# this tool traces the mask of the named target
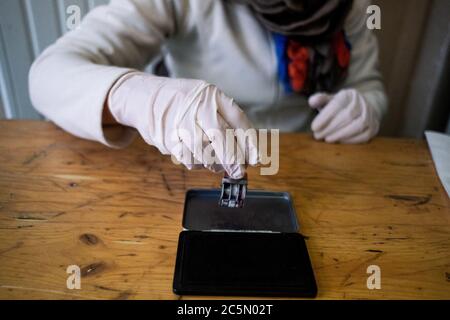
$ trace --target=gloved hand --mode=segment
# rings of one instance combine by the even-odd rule
[[[310,97],[308,101],[310,106],[320,112],[313,121],[311,127],[314,134],[314,138],[318,140],[324,140],[329,143],[334,143],[338,142],[348,144],[355,144],[367,142],[378,133],[380,125],[381,116],[376,108],[368,104],[365,98],[355,89],[340,90],[336,95],[331,95],[324,93],[318,93]]]
[[[227,148],[226,141],[226,129],[250,129],[252,126],[243,111],[228,97],[216,87],[203,81],[198,80],[174,79],[159,77],[139,72],[131,72],[121,77],[110,91],[108,98],[108,106],[112,115],[119,124],[136,128],[145,141],[149,144],[155,146],[164,154],[171,154],[189,169],[204,167],[216,172],[226,171],[230,177],[237,179],[244,177],[246,164],[255,165],[259,162],[256,136],[250,136],[247,141],[234,138],[235,149]],[[211,158],[205,157],[205,148],[209,148],[209,154],[215,155],[216,161],[212,163]]]

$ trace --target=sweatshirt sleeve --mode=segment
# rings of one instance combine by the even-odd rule
[[[129,143],[134,135],[131,130],[125,130],[119,138],[114,140],[107,138],[102,125],[103,107],[110,89],[117,79],[128,72],[144,68],[149,61],[159,53],[165,40],[173,34],[175,27],[175,19],[171,0],[112,0],[109,5],[97,7],[85,17],[79,27],[60,38],[57,42],[46,49],[36,60],[30,69],[29,78],[30,97],[35,108],[45,116],[67,131],[78,137],[97,141],[112,147],[121,147]]]
[[[345,25],[345,30],[349,41],[352,47],[351,54],[351,62],[349,68],[347,77],[343,87],[357,89],[365,97],[369,104],[377,109],[380,118],[386,114],[388,105],[387,97],[386,96],[381,74],[379,70],[379,51],[377,39],[372,30],[368,29],[366,23],[368,16],[366,11],[371,1],[363,0],[353,1],[353,8],[349,15]]]

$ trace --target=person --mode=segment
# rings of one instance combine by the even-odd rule
[[[42,53],[31,66],[29,78],[30,97],[36,109],[65,130],[79,137],[98,141],[110,147],[122,148],[131,142],[137,131],[147,143],[158,148],[161,153],[173,155],[190,169],[204,166],[214,171],[226,171],[232,178],[241,178],[245,173],[246,165],[256,165],[259,160],[256,139],[248,139],[244,144],[236,142],[241,151],[246,151],[245,163],[237,163],[233,154],[221,154],[217,164],[206,163],[198,150],[208,144],[215,150],[223,150],[226,129],[274,128],[286,132],[312,130],[315,139],[333,143],[365,143],[378,133],[381,119],[387,108],[387,101],[378,67],[378,46],[375,36],[366,26],[368,1],[336,0],[112,0],[108,5],[97,7],[86,16],[78,28],[66,34]],[[146,66],[162,55],[170,77],[161,77],[144,71]],[[192,134],[193,138],[184,140],[180,135],[181,131]],[[180,155],[187,149],[195,163]]]

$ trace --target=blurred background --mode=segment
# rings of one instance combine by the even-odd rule
[[[422,138],[424,130],[433,130],[450,133],[450,0],[377,0],[372,2],[381,8],[382,29],[376,32],[379,39],[381,68],[390,102],[389,114],[385,117],[381,135]],[[108,0],[0,0],[0,118],[15,119],[43,119],[32,107],[28,94],[28,70],[33,60],[49,45],[66,32],[67,8],[72,5],[79,6],[82,16],[96,6],[108,3]]]

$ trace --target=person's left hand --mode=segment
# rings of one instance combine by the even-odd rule
[[[379,130],[381,117],[375,107],[369,105],[365,98],[355,89],[346,89],[340,91],[335,95],[331,95],[324,93],[319,93],[315,94],[309,98],[308,102],[311,107],[320,111],[312,123],[311,128],[314,134],[314,138],[318,140],[324,140],[329,143],[336,143],[355,144],[367,142],[377,134]]]

